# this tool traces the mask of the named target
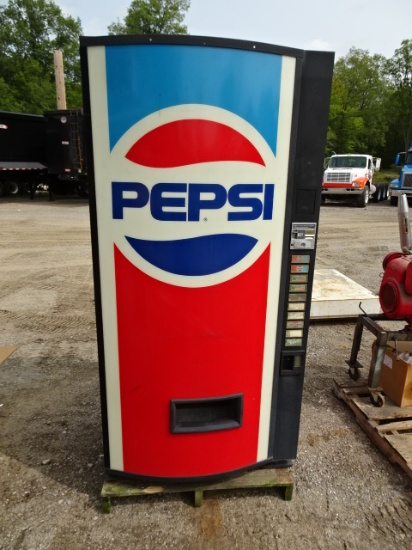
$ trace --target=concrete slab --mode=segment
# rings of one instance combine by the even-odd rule
[[[356,317],[363,312],[359,308],[360,303],[364,311],[369,315],[382,313],[380,306],[378,297],[368,290],[336,270],[332,269],[315,269],[310,316],[311,319],[334,319]]]

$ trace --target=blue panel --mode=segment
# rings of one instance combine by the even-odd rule
[[[230,111],[245,119],[258,130],[276,154],[282,56],[273,54],[224,48],[171,45],[145,45],[106,46],[107,83],[111,149],[130,127],[144,117],[163,108],[185,104],[201,104],[219,107]]]
[[[127,241],[140,256],[153,265],[165,271],[179,275],[192,276],[202,276],[216,273],[230,267],[240,261],[250,252],[257,242],[255,238],[246,235],[232,234],[219,234],[172,241],[150,241],[126,237]]]

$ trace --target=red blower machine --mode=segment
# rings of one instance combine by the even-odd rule
[[[379,298],[381,307],[384,314],[391,319],[405,319],[408,324],[404,329],[412,330],[412,242],[410,225],[408,211],[408,203],[406,195],[399,196],[398,212],[401,248],[401,252],[392,252],[386,255],[383,261],[384,273],[379,292]]]
[[[348,374],[354,380],[358,380],[360,376],[360,370],[363,366],[358,360],[358,353],[360,349],[362,336],[364,327],[370,331],[376,339],[372,348],[372,354],[367,382],[367,386],[369,390],[371,403],[375,406],[382,407],[385,402],[385,396],[380,386],[381,370],[385,355],[387,342],[412,341],[412,242],[407,199],[406,195],[400,195],[398,203],[398,211],[401,251],[389,253],[383,260],[384,273],[379,292],[379,299],[383,314],[372,317],[365,314],[359,316],[355,330],[350,358],[347,362],[349,369]],[[379,325],[379,321],[384,319],[398,321],[406,320],[407,324],[402,330],[388,330]]]

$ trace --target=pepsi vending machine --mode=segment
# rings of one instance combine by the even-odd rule
[[[334,54],[304,51],[258,43],[204,37],[149,36],[82,37],[81,48],[85,123],[88,137],[92,236],[105,458],[108,473],[147,480],[182,481],[216,478],[264,466],[288,466],[296,458],[323,167]]]

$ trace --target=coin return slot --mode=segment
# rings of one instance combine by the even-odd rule
[[[282,369],[281,367],[282,372],[286,374],[288,373],[292,373],[296,374],[300,372],[303,366],[303,354],[285,354],[282,358]]]
[[[191,400],[171,400],[171,433],[195,433],[225,430],[237,428],[242,425],[243,407],[243,394],[218,398]]]

